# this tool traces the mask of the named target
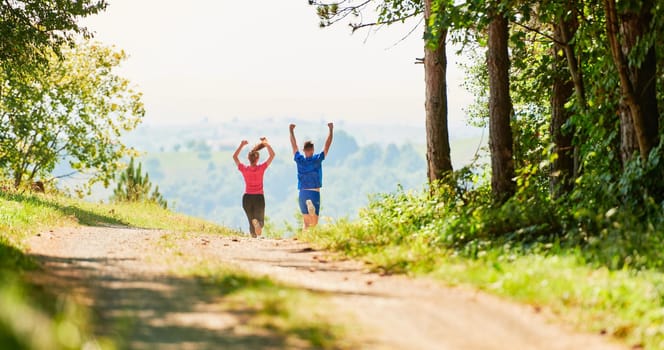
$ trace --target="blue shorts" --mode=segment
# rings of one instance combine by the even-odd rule
[[[316,214],[319,215],[320,209],[320,191],[304,190],[300,190],[299,195],[299,203],[300,209],[302,214],[308,214],[308,209],[306,204],[306,200],[311,200],[315,208]]]

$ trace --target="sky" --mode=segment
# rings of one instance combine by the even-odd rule
[[[424,65],[414,64],[416,58],[423,57],[422,25],[404,40],[399,41],[417,25],[417,20],[376,30],[362,30],[352,34],[347,22],[321,29],[315,10],[306,0],[188,0],[110,0],[107,11],[82,21],[95,35],[95,40],[123,49],[130,56],[118,72],[131,80],[144,95],[147,124],[181,124],[204,119],[221,122],[237,118],[249,121],[271,118],[285,119],[294,118],[326,121],[346,121],[370,123],[424,125]],[[449,116],[451,124],[462,123],[463,109],[473,98],[459,86],[463,79],[463,73],[455,63],[455,57],[450,57],[448,72]]]

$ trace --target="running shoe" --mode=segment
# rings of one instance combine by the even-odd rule
[[[259,221],[256,219],[252,219],[252,224],[254,228],[254,232],[257,234],[252,237],[254,237],[255,239],[256,235],[261,236],[260,235],[262,231],[262,227],[260,225]]]

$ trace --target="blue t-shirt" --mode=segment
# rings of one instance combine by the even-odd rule
[[[322,162],[325,158],[324,152],[319,153],[307,158],[298,151],[294,154],[294,160],[297,164],[298,182],[298,189],[313,189],[322,187]]]

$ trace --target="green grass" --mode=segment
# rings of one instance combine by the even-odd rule
[[[631,346],[640,345],[647,349],[664,349],[664,273],[657,270],[624,268],[617,271],[586,261],[582,249],[565,249],[555,246],[551,247],[520,249],[513,247],[484,248],[476,257],[467,257],[453,249],[447,249],[431,244],[431,239],[424,231],[398,234],[387,229],[391,235],[375,230],[376,225],[358,222],[342,222],[297,234],[299,238],[311,242],[319,248],[329,249],[350,257],[370,262],[376,271],[391,273],[434,276],[446,284],[470,286],[520,302],[548,309],[562,322],[574,325],[578,329],[598,334],[607,334]]]
[[[461,259],[450,259],[444,263],[439,264],[432,274],[450,283],[470,284],[484,290],[530,304],[547,307],[563,321],[584,330],[596,333],[606,333],[631,345],[642,344],[648,349],[664,349],[664,274],[655,271],[611,270],[604,268],[594,268],[581,262],[578,256],[565,254],[544,256],[535,254],[514,257],[512,261],[501,261],[500,255],[493,256],[472,261]]]
[[[234,231],[207,221],[175,213],[152,203],[114,203],[110,204],[92,203],[58,195],[36,195],[6,194],[0,193],[0,227],[6,231],[8,236],[20,241],[29,235],[47,228],[76,225],[99,226],[115,225],[154,229],[165,229],[183,232],[196,232],[222,234],[234,234]]]

